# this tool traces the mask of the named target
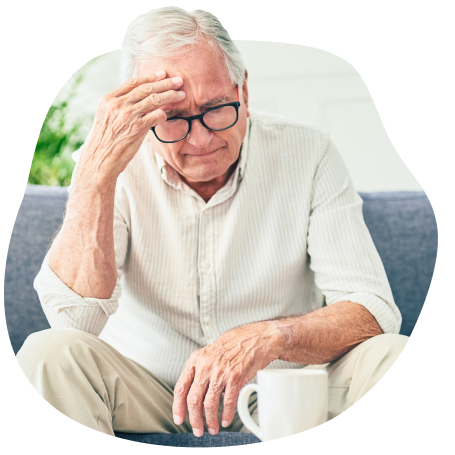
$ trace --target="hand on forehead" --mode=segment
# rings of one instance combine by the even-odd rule
[[[213,47],[205,44],[199,46],[195,46],[178,58],[168,58],[152,57],[145,62],[138,63],[137,74],[141,78],[148,74],[162,69],[166,71],[166,77],[181,77],[184,85],[179,89],[185,91],[186,97],[182,102],[162,106],[163,111],[177,112],[181,115],[186,114],[194,114],[213,106],[236,100],[237,96],[234,84],[230,81],[224,59]]]

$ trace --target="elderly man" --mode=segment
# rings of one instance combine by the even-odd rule
[[[329,417],[334,417],[356,402],[383,376],[405,346],[406,338],[398,334],[401,322],[382,264],[362,218],[362,203],[329,136],[304,124],[249,112],[247,74],[239,52],[217,19],[204,11],[187,12],[177,8],[163,8],[138,17],[128,29],[122,48],[123,74],[127,80],[101,100],[91,132],[83,147],[73,177],[65,218],[34,283],[52,329],[30,335],[17,357],[32,385],[58,410],[84,425],[103,432],[194,432],[195,436],[222,431],[245,431],[235,409],[238,392],[262,368],[300,368],[325,365],[329,374]],[[256,402],[253,398],[249,411],[256,416]]]

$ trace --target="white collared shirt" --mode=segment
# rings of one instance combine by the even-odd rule
[[[111,299],[82,298],[66,286],[50,268],[47,256],[34,284],[51,327],[72,327],[98,335],[121,353],[139,363],[173,387],[192,351],[214,342],[229,329],[251,322],[289,315],[304,314],[336,302],[348,300],[362,305],[370,311],[385,333],[399,333],[401,316],[394,302],[383,266],[363,220],[361,199],[356,192],[340,156],[326,134],[306,125],[267,115],[252,114],[237,166],[227,183],[207,203],[184,183],[176,172],[145,141],[137,154],[118,179],[115,198],[114,231],[116,258],[119,278]],[[278,360],[270,364],[269,368],[298,368],[303,366]]]

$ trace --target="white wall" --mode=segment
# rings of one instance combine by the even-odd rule
[[[420,186],[396,152],[385,131],[370,94],[357,71],[347,62],[329,53],[316,49],[302,46],[268,42],[236,41],[237,45],[243,56],[249,75],[250,107],[261,110],[308,122],[329,131],[333,140],[343,157],[358,191],[422,190]],[[77,96],[71,105],[71,114],[74,118],[84,114],[94,116],[99,98],[119,85],[119,51],[114,51],[94,59],[80,70],[86,75],[78,89]],[[58,94],[58,99],[66,97],[67,86]]]

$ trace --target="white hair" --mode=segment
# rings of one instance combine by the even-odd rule
[[[166,7],[153,10],[139,16],[129,25],[121,49],[121,75],[122,81],[136,76],[137,63],[145,61],[152,55],[167,58],[172,58],[188,51],[202,39],[211,44],[224,56],[227,72],[232,83],[238,85],[241,89],[245,76],[245,67],[240,53],[227,32],[216,17],[210,13],[200,10],[189,12],[177,7]]]

